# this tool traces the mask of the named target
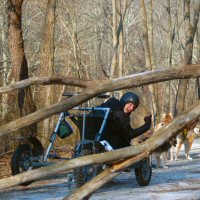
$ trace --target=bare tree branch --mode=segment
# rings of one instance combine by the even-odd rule
[[[123,81],[129,81],[134,78],[134,82],[130,82],[130,86],[126,87],[114,88],[117,90],[127,88],[140,86],[158,82],[163,81],[178,79],[182,79],[199,77],[200,75],[199,71],[200,65],[200,64],[196,64],[194,65],[187,65],[179,66],[171,68],[167,68],[159,70],[145,72],[131,75],[123,77],[110,80],[86,80],[67,77],[61,76],[45,77],[41,77],[31,78],[21,81],[9,85],[4,87],[0,87],[0,94],[3,93],[9,92],[17,89],[21,89],[29,86],[36,85],[48,85],[55,84],[64,85],[75,86],[79,87],[84,88],[90,87],[92,84],[105,83],[117,82],[117,85],[122,79],[122,84],[124,84]]]
[[[14,83],[10,85],[4,87],[0,87],[0,93],[4,93],[9,92],[13,90],[20,89],[33,85],[50,85],[52,84],[71,85],[79,87],[83,87],[84,88],[88,86],[91,81],[87,80],[83,80],[72,78],[60,76],[54,76],[50,77],[41,77],[31,78],[21,81]]]
[[[23,117],[4,125],[0,127],[0,136],[13,132],[19,129],[30,125],[36,122],[40,121],[53,115],[72,108],[102,93],[112,91],[150,84],[162,81],[170,80],[175,79],[194,78],[200,76],[200,65],[187,65],[177,68],[170,68],[159,70],[146,72],[115,79],[110,80],[96,81],[91,81],[88,85],[85,90],[84,90],[76,96],[61,101],[61,102],[54,104]]]
[[[79,200],[90,195],[105,184],[106,183],[111,180],[115,177],[119,175],[122,170],[136,162],[137,162],[143,159],[148,156],[148,151],[145,152],[140,154],[140,155],[126,159],[126,160],[121,161],[106,169],[100,174],[95,177],[91,180],[86,183],[72,193],[72,194],[62,200]]]

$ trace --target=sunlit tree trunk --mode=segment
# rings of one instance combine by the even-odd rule
[[[123,73],[123,68],[124,50],[124,35],[123,28],[124,24],[124,19],[127,9],[128,5],[127,4],[127,0],[123,1],[123,4],[122,1],[112,0],[112,12],[113,10],[112,26],[113,46],[113,52],[112,56],[110,74],[110,78],[117,77],[122,77]],[[119,96],[123,95],[122,94],[122,91],[119,91]]]
[[[153,39],[154,41],[153,37],[154,33],[153,32],[153,0],[150,0],[149,3],[149,11],[148,24],[147,26],[149,38],[148,36],[149,43],[149,47],[150,55],[151,60],[152,70],[155,70],[156,68],[154,60],[155,60],[154,55],[154,44]]]
[[[76,27],[76,25],[72,26],[75,28],[71,31],[73,31],[72,36],[73,47],[74,53],[75,64],[79,79],[80,77],[81,79],[81,71],[80,73],[81,69],[81,59],[79,53],[80,55],[78,45],[78,40],[77,36],[78,38]]]
[[[115,74],[114,74],[116,69],[117,63],[117,54],[118,50],[119,40],[117,36],[117,5],[116,0],[112,0],[112,7],[113,15],[112,28],[113,44],[113,50],[112,57],[111,66],[110,73],[110,77],[113,78]]]
[[[120,10],[119,8],[120,12],[120,21],[122,25],[120,26],[122,27],[119,35],[119,65],[118,76],[121,77],[123,76],[123,65],[124,61],[123,63],[124,55],[124,32],[123,28],[124,24],[123,25],[125,14],[126,14],[127,6],[127,0],[126,0],[122,3],[124,3],[122,7],[121,0],[120,3]]]
[[[171,8],[171,0],[167,0],[167,5],[166,9],[168,14],[168,18],[169,32],[169,40],[168,55],[168,63],[171,67],[172,63],[172,53],[173,49],[172,48],[174,40],[174,30],[172,24]]]
[[[2,71],[2,76],[1,80],[2,82],[2,86],[4,86],[8,85],[8,78],[11,71],[10,69],[8,52],[8,43],[7,45],[8,39],[8,32],[7,25],[8,25],[6,17],[6,11],[3,16],[2,14],[2,22],[1,27],[2,27],[1,31],[1,35],[2,51],[2,59],[3,57],[2,64],[2,68],[1,73]],[[2,97],[1,112],[2,119],[4,119],[8,112],[8,105],[9,107],[8,100],[8,94],[2,94],[1,99]],[[3,4],[5,11],[6,9],[6,1],[4,1]]]
[[[167,4],[166,8],[168,15],[169,35],[169,39],[168,56],[168,65],[171,66],[172,66],[172,62],[173,48],[172,49],[173,45],[175,36],[175,26],[174,24],[174,28],[172,23],[171,8],[171,0],[167,0]],[[168,109],[170,113],[174,113],[174,96],[175,96],[173,91],[172,84],[173,84],[172,81],[169,81],[168,100]]]
[[[146,10],[145,1],[143,0],[141,0],[141,7],[142,23],[143,40],[144,44],[145,57],[146,67],[150,70],[152,70],[156,67],[153,64],[150,48],[148,29],[147,15]],[[149,85],[149,90],[151,94],[152,106],[152,112],[154,116],[154,123],[156,120],[157,107],[156,100],[156,85]]]
[[[54,34],[55,18],[56,0],[48,0],[46,11],[45,20],[45,24],[44,28],[42,45],[41,50],[41,55],[40,60],[41,58],[41,63],[39,71],[40,76],[52,76],[54,73]],[[40,89],[38,97],[38,103],[41,107],[45,107],[53,103],[54,87],[52,86],[48,86]],[[49,118],[43,121],[43,133],[44,139],[48,137],[51,130],[51,125],[53,118]]]
[[[118,73],[118,77],[122,77],[124,74],[123,75],[124,68],[123,70],[124,58],[124,52],[125,54],[124,47],[124,20],[127,9],[127,0],[123,1],[123,6],[121,0],[119,4],[119,8],[120,14],[119,12],[120,18],[119,27],[118,31],[120,31],[119,36],[119,56]],[[120,91],[120,96],[122,95],[122,91]]]
[[[124,51],[124,43],[123,32],[123,28],[121,32],[120,31],[119,40],[119,62],[118,73],[118,77],[122,77],[123,75],[123,65]]]
[[[1,43],[2,55],[0,63],[0,82],[1,86],[5,86],[8,85],[8,72],[10,72],[10,66],[8,52],[8,30],[7,25],[8,25],[7,21],[6,12],[6,1],[4,1],[3,3],[2,1],[3,11],[0,17],[0,22],[2,22],[0,25],[0,37]],[[9,113],[8,94],[5,93],[0,96],[1,103],[0,107],[1,109],[0,116],[1,120],[0,123],[2,124],[6,121],[6,117]],[[9,141],[10,136],[2,136],[0,139],[0,147],[1,145],[0,151],[4,152],[3,153],[8,151],[9,149],[10,142]]]

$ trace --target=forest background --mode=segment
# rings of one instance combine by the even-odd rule
[[[91,79],[95,80],[110,79],[152,70],[161,69],[188,64],[197,64],[200,60],[200,47],[199,22],[200,2],[196,0],[191,1],[187,0],[123,0],[46,0],[42,1],[32,0],[0,0],[0,7],[0,83],[2,87],[27,78],[36,77],[59,75],[81,79]],[[145,110],[149,110],[154,115],[154,124],[158,123],[162,118],[163,113],[172,112],[175,116],[194,103],[199,97],[199,78],[187,80],[176,80],[135,88],[134,91],[139,95]],[[53,86],[36,86],[15,92],[5,93],[0,96],[0,109],[1,125],[62,100],[62,92],[78,92],[81,88],[55,85]],[[19,136],[37,135],[44,145],[48,143],[50,135],[56,123],[57,115],[35,124],[14,134],[0,137],[0,154],[12,151],[18,143]],[[58,141],[58,146],[72,146],[78,141],[78,134],[74,134],[66,141]],[[135,125],[139,124],[144,116],[139,109],[134,116]],[[90,104],[100,103],[91,99]],[[119,91],[119,96],[125,91]]]

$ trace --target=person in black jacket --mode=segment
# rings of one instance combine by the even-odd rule
[[[122,96],[120,100],[119,100],[114,97],[111,98],[101,105],[101,107],[106,107],[111,109],[112,113],[113,120],[108,121],[106,130],[103,134],[101,140],[105,140],[115,149],[126,147],[130,145],[131,139],[132,139],[142,134],[150,129],[151,123],[151,115],[149,116],[144,117],[144,125],[135,129],[131,127],[130,122],[131,121],[130,116],[133,111],[138,107],[139,103],[140,103],[139,98],[135,93],[131,92],[127,92]]]

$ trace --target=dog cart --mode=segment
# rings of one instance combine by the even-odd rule
[[[30,170],[41,167],[50,165],[56,163],[51,160],[57,160],[68,159],[66,158],[62,158],[51,153],[54,143],[58,135],[62,139],[66,138],[73,133],[73,129],[70,123],[72,122],[78,127],[80,134],[81,139],[75,148],[73,158],[88,155],[100,153],[105,152],[110,148],[109,143],[100,140],[105,131],[109,131],[109,123],[116,123],[112,117],[112,113],[109,108],[97,107],[90,107],[84,106],[72,109],[80,112],[73,114],[67,112],[62,112],[59,117],[58,121],[54,130],[50,138],[50,143],[45,153],[40,141],[36,137],[32,137],[28,138],[27,142],[19,145],[13,153],[11,160],[11,167],[12,175],[16,175],[25,171]],[[91,165],[74,169],[73,174],[76,186],[79,187],[94,177],[102,171],[107,165]],[[132,166],[135,172],[136,180],[140,186],[146,186],[150,183],[152,171],[151,164],[151,159],[148,157],[138,162]],[[108,98],[108,95],[101,94],[98,98]],[[21,185],[27,185],[32,182],[26,182]],[[64,94],[64,96],[73,96],[70,94]]]

